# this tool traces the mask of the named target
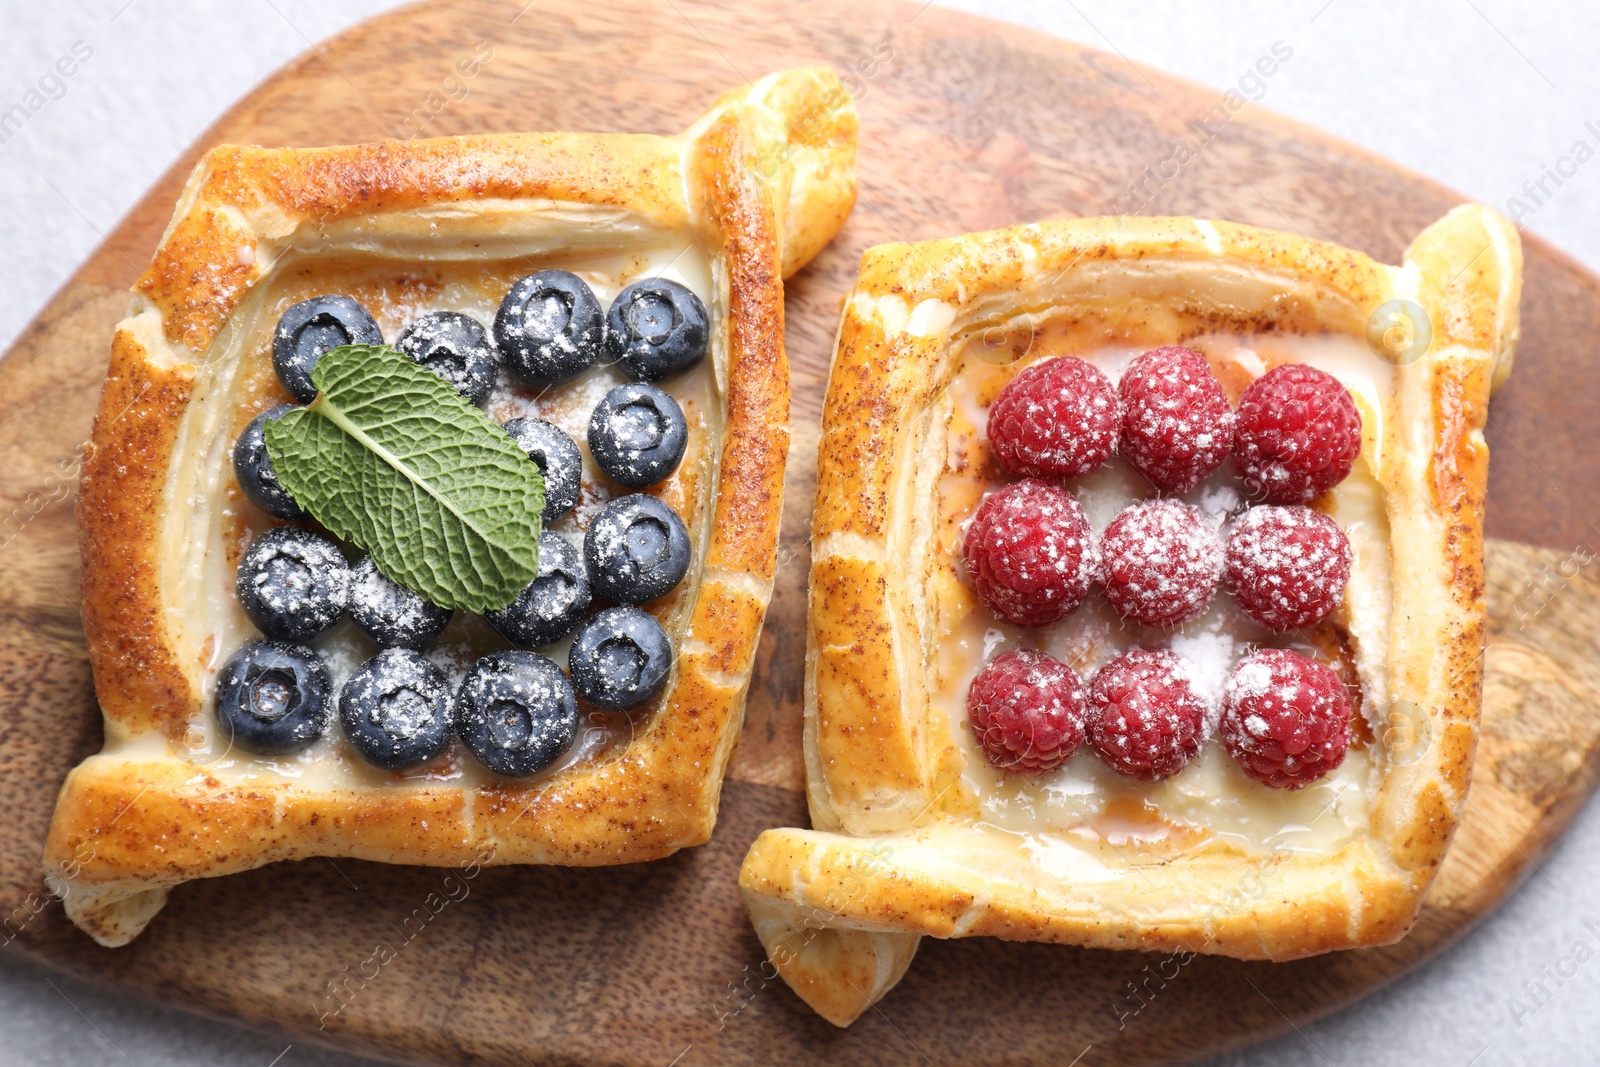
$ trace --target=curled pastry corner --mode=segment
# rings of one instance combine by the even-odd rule
[[[853,208],[857,192],[856,151],[860,121],[851,96],[830,67],[812,67],[774,73],[724,95],[684,135],[687,143],[715,150],[716,140],[705,136],[723,122],[727,112],[737,111],[751,143],[747,164],[747,176],[769,185],[782,238],[782,274],[789,278],[813,258],[840,229]]]
[[[1410,928],[1462,814],[1476,740],[1485,627],[1482,524],[1488,453],[1483,434],[1489,395],[1509,375],[1519,328],[1522,252],[1514,226],[1491,209],[1467,203],[1418,234],[1398,266],[1384,266],[1355,251],[1275,231],[1188,218],[1078,219],[868,250],[840,324],[819,447],[806,686],[805,757],[812,830],[774,828],[756,838],[741,868],[740,891],[773,965],[800,997],[835,1025],[848,1025],[903,977],[921,936],[972,936],[1277,960],[1398,941]],[[1382,761],[1365,828],[1343,849],[1317,856],[1184,853],[1164,858],[1159,891],[1055,875],[1010,850],[993,863],[971,802],[949,796],[961,772],[940,760],[928,717],[926,652],[939,630],[919,592],[927,571],[911,541],[918,480],[907,471],[946,455],[929,415],[954,372],[956,343],[966,330],[1054,312],[1140,335],[1147,322],[1187,335],[1217,328],[1368,336],[1374,316],[1395,301],[1424,315],[1429,342],[1396,363],[1395,418],[1382,447],[1399,451],[1380,474],[1391,528],[1394,604],[1380,647],[1385,691],[1427,710],[1433,741],[1419,759]],[[1215,905],[1254,871],[1268,888],[1235,908]]]
[[[848,1025],[901,981],[922,939],[914,934],[830,925],[830,914],[794,908],[741,886],[741,893],[753,925],[771,961],[794,991],[821,1016],[840,1028]]]
[[[102,886],[94,889],[76,888],[55,874],[47,875],[47,887],[62,901],[64,911],[70,921],[104,947],[123,947],[138,935],[165,905],[169,892],[167,888],[148,889],[135,887]]]
[[[198,161],[117,331],[78,498],[84,619],[107,745],[69,774],[59,794],[41,865],[71,920],[105,946],[123,945],[146,926],[175,884],[318,855],[446,866],[485,862],[601,865],[652,860],[709,839],[774,576],[789,418],[788,366],[783,346],[782,278],[803,266],[838,231],[854,202],[857,117],[851,98],[831,69],[814,67],[777,72],[724,95],[681,136],[566,134],[481,135],[308,149],[219,145]],[[388,788],[324,788],[269,776],[246,781],[191,764],[180,755],[189,725],[205,713],[211,646],[187,619],[199,587],[192,539],[167,529],[171,501],[189,500],[196,467],[212,462],[197,424],[228,399],[242,337],[262,301],[250,299],[281,263],[319,254],[379,251],[394,258],[449,247],[459,260],[504,258],[502,240],[589,253],[662,238],[693,237],[712,261],[715,381],[727,408],[713,421],[714,481],[676,671],[650,723],[605,760],[578,762],[545,782]]]

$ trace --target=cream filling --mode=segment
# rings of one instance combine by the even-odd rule
[[[1188,768],[1163,782],[1148,784],[1125,778],[1107,767],[1086,744],[1054,773],[1035,776],[1003,773],[990,766],[967,724],[965,702],[970,682],[988,659],[1031,643],[1075,667],[1087,682],[1099,667],[1132,646],[1170,647],[1185,658],[1197,691],[1211,707],[1210,727],[1214,728],[1226,679],[1237,661],[1257,644],[1293,644],[1293,634],[1276,639],[1245,617],[1221,588],[1205,614],[1169,634],[1122,622],[1098,593],[1061,623],[1031,631],[1001,623],[980,609],[967,613],[942,634],[930,663],[934,745],[949,745],[962,758],[950,806],[968,809],[977,822],[948,840],[955,827],[941,827],[931,853],[955,847],[958,865],[1001,854],[1075,881],[1100,881],[1131,865],[1221,843],[1245,852],[1332,853],[1365,830],[1382,767],[1369,749],[1352,745],[1339,769],[1300,791],[1276,790],[1247,779],[1213,736]],[[1355,394],[1365,422],[1362,456],[1351,476],[1331,493],[1332,512],[1351,540],[1355,561],[1340,618],[1349,632],[1366,716],[1378,718],[1387,698],[1386,640],[1393,596],[1384,493],[1377,479],[1393,400],[1393,369],[1354,337],[1202,337],[1188,342],[1221,364],[1232,364],[1254,378],[1279,361],[1305,362],[1330,372]],[[1097,535],[1123,506],[1151,494],[1148,484],[1119,457],[1072,485]],[[969,357],[946,392],[951,409],[981,434],[986,418],[979,389],[994,369]],[[1184,498],[1220,525],[1243,504],[1228,465]],[[1143,348],[1106,347],[1082,354],[1116,379]],[[953,464],[962,443],[954,432],[948,444]]]
[[[261,345],[262,317],[284,300],[282,278],[297,262],[282,256],[273,278],[253,291],[213,344],[182,420],[166,489],[161,587],[166,592],[168,629],[200,697],[181,742],[170,745],[157,731],[134,737],[110,733],[101,759],[136,760],[175,755],[229,784],[293,783],[317,790],[454,782],[471,786],[502,782],[453,742],[446,756],[412,772],[389,772],[369,766],[346,744],[337,720],[337,695],[344,679],[377,649],[347,619],[313,643],[330,669],[334,698],[330,727],[319,741],[290,757],[262,757],[231,748],[219,729],[212,705],[216,676],[225,660],[258,633],[237,604],[229,533],[241,522],[258,532],[276,523],[229,489],[233,486],[232,453],[241,409],[250,403],[248,346]],[[705,301],[713,325],[712,356],[694,370],[661,385],[685,407],[691,434],[689,459],[702,463],[686,520],[697,550],[688,584],[694,583],[709,532],[710,502],[724,417],[721,365],[726,363],[726,299],[710,258],[693,242],[679,239],[635,252],[565,257],[554,264],[582,276],[606,308],[625,285],[644,277],[666,277],[683,283]],[[594,513],[614,494],[589,455],[586,441],[588,414],[608,390],[626,380],[617,368],[596,366],[577,379],[537,396],[502,373],[485,411],[498,423],[526,414],[555,422],[577,442],[584,459],[584,491],[578,507],[550,530],[577,545]],[[451,269],[449,253],[444,254],[444,285],[386,292],[371,310],[391,344],[408,322],[425,312],[447,310],[468,314],[490,329],[503,291],[475,284],[470,270]],[[442,637],[425,654],[448,675],[453,689],[482,653],[509,646],[478,617],[459,611]],[[574,745],[533,780],[542,781],[629,740],[637,726],[630,716],[595,714],[582,724]],[[693,598],[685,595],[666,624],[676,646],[681,644]],[[564,666],[569,640],[545,653]],[[337,290],[337,271],[329,271],[327,291]]]

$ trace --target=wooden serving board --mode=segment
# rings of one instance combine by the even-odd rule
[[[1542,243],[1529,238],[1518,370],[1492,407],[1489,579],[1491,622],[1483,732],[1466,818],[1415,931],[1399,945],[1278,965],[1198,958],[1164,982],[1135,1015],[1129,990],[1162,964],[1153,956],[984,940],[926,942],[904,982],[847,1032],[819,1020],[769,974],[735,893],[736,865],[762,827],[803,823],[800,698],[808,527],[818,420],[838,306],[863,248],[1049,217],[1124,211],[1130,181],[1154,194],[1144,212],[1199,215],[1296,230],[1395,260],[1410,237],[1460,199],[1445,189],[1318,133],[1248,107],[1218,127],[1219,95],[1040,34],[896,0],[810,0],[771,6],[720,0],[625,0],[607,4],[509,1],[423,4],[365,23],[289,65],[229,112],[159,183],[32,324],[0,365],[0,805],[0,941],[29,959],[221,1018],[395,1059],[447,1063],[989,1062],[1114,1064],[1180,1061],[1259,1039],[1359,998],[1438,951],[1496,905],[1541,857],[1594,787],[1600,743],[1600,589],[1589,563],[1600,533],[1584,516],[1600,512],[1600,464],[1572,462],[1600,394],[1600,282]],[[793,369],[795,426],[780,577],[714,842],[653,864],[607,869],[488,869],[409,941],[396,931],[448,872],[319,859],[184,886],[130,948],[103,950],[70,926],[44,892],[37,863],[56,790],[68,768],[101,744],[77,603],[73,499],[78,462],[126,290],[153,250],[195,156],[217,141],[306,146],[402,135],[552,129],[677,132],[723,89],[778,68],[821,60],[848,74],[862,114],[861,200],[841,236],[789,288],[787,337]],[[1199,147],[1170,181],[1150,181],[1143,170],[1173,155],[1175,137]],[[453,64],[485,41],[494,53],[473,78],[451,81]],[[399,949],[372,979],[354,979],[381,941]],[[319,1030],[331,980],[347,990],[348,1007]],[[1210,111],[1214,135],[1188,124]]]

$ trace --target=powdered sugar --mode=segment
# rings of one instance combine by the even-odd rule
[[[1099,567],[1098,552],[1081,508],[1071,494],[1041,481],[1027,480],[1003,487],[984,500],[967,531],[963,554],[967,572],[986,607],[1002,620],[1025,626],[1046,625],[1074,611],[1087,594]]]
[[[1114,450],[1122,417],[1122,403],[1109,378],[1095,366],[1073,356],[1042,361],[1027,368],[1007,385],[988,412],[988,435],[998,461],[1016,476],[1040,478],[1063,478],[1083,475],[1103,465]]]
[[[1235,417],[1226,396],[1204,356],[1183,346],[1167,346],[1147,352],[1130,364],[1118,387],[1125,411],[1120,432],[1120,448],[1124,456],[1161,491],[1180,493],[1193,489],[1226,459],[1233,445]]]
[[[943,720],[960,726],[957,746],[967,751],[964,781],[978,795],[984,820],[1018,831],[1071,827],[1086,817],[1099,826],[1109,805],[1142,803],[1165,819],[1246,848],[1273,848],[1291,841],[1296,849],[1322,853],[1337,847],[1353,829],[1365,825],[1371,764],[1365,750],[1355,749],[1339,770],[1297,794],[1271,793],[1241,775],[1221,744],[1204,747],[1183,773],[1151,785],[1118,775],[1090,752],[1079,753],[1054,775],[995,775],[973,742],[963,713],[970,680],[984,662],[1026,643],[1044,649],[1087,676],[1134,643],[1156,640],[1179,655],[1179,668],[1204,710],[1204,736],[1218,732],[1223,693],[1233,664],[1258,646],[1291,643],[1316,657],[1339,654],[1306,644],[1296,636],[1276,638],[1246,616],[1230,596],[1215,596],[1205,612],[1166,635],[1121,621],[1105,598],[1091,595],[1069,618],[1039,630],[1019,631],[974,605],[963,591],[954,600],[940,593],[940,619],[951,630],[939,639],[936,702]],[[1280,361],[1341,362],[1335,372],[1371,406],[1386,403],[1388,379],[1358,374],[1368,353],[1360,340],[1347,344],[1331,338],[1251,337],[1218,334],[1189,342],[1210,357],[1230,395]],[[977,494],[967,495],[967,485],[993,488],[994,467],[982,463],[982,427],[1002,372],[970,360],[949,390],[954,415],[949,468],[940,489],[953,531],[970,522]],[[1120,455],[1069,485],[1093,530],[1102,532],[1129,503],[1151,494],[1151,484]],[[1231,465],[1227,464],[1182,496],[1215,529],[1242,512],[1245,498]],[[1113,379],[1140,354],[1119,344],[1095,348],[1087,357]],[[1360,467],[1360,501],[1382,490],[1371,484],[1373,466]]]
[[[1201,614],[1213,597],[1223,564],[1222,547],[1214,528],[1194,507],[1169,498],[1130,504],[1107,528],[1101,542],[1102,576],[1106,598],[1123,617],[1150,626],[1173,628]]]
[[[1264,697],[1269,691],[1273,678],[1271,667],[1268,661],[1258,658],[1252,658],[1241,662],[1230,679],[1227,690],[1229,697],[1235,700],[1251,700]]]
[[[1220,729],[1225,747],[1248,776],[1275,788],[1298,789],[1323,776],[1343,762],[1350,738],[1350,706],[1343,685],[1332,669],[1289,650],[1265,649],[1251,655],[1239,665],[1227,689]]]
[[[425,731],[436,727],[449,716],[451,694],[444,674],[426,660],[402,650],[384,650],[352,674],[341,692],[341,705],[350,704],[350,715],[360,714],[386,734],[398,740],[414,738]]]
[[[376,643],[382,646],[420,649],[432,642],[443,630],[451,618],[451,612],[430,603],[418,594],[394,581],[379,571],[370,557],[365,557],[351,569],[348,605],[352,620]]]
[[[1134,648],[1100,669],[1091,686],[1087,733],[1097,753],[1117,772],[1146,781],[1155,781],[1175,775],[1191,760],[1204,741],[1206,710],[1194,694],[1178,656],[1170,651]]]
[[[1233,522],[1226,544],[1226,572],[1228,588],[1244,612],[1257,622],[1275,632],[1312,626],[1336,608],[1351,571],[1352,555],[1348,540],[1335,521],[1304,506],[1264,506],[1249,509]]]
[[[1001,770],[1033,774],[1054,770],[1067,760],[1083,739],[1086,693],[1082,682],[1071,668],[1044,654],[1026,648],[1000,657],[985,666],[970,687],[967,707],[970,726],[990,763]]]
[[[1335,486],[1350,474],[1361,446],[1362,419],[1347,389],[1329,373],[1303,364],[1286,364],[1273,369],[1253,382],[1240,398],[1233,452],[1240,472],[1252,498],[1272,503],[1306,503]]]
[[[447,382],[471,403],[481,405],[488,399],[495,385],[499,365],[498,353],[484,325],[465,313],[436,311],[424,314],[412,320],[396,341],[396,346],[415,362],[423,366]]]
[[[1196,696],[1205,707],[1205,735],[1207,739],[1215,732],[1231,667],[1239,654],[1240,643],[1229,632],[1203,631],[1195,634],[1174,633],[1169,639],[1168,646],[1178,656],[1180,668]]]

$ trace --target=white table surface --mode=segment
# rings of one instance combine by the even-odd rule
[[[1261,104],[1367,147],[1508,213],[1523,203],[1525,226],[1600,271],[1600,162],[1587,158],[1560,187],[1523,188],[1586,143],[1589,156],[1600,150],[1600,7],[1591,0],[956,0],[951,4],[1121,53],[1129,60],[1223,90],[1274,43],[1289,42],[1295,55],[1269,82]],[[391,4],[382,0],[0,0],[0,111],[14,104],[66,55],[92,53],[62,82],[45,84],[47,101],[0,147],[0,348],[4,348],[173,159],[225,109],[283,62],[327,36]],[[1216,1062],[1242,1064],[1416,1064],[1431,1067],[1600,1062],[1600,962],[1581,966],[1559,986],[1544,973],[1543,1007],[1523,986],[1573,953],[1576,941],[1600,956],[1600,811],[1586,809],[1563,841],[1510,901],[1453,949],[1363,1003],[1298,1032]],[[0,1064],[324,1065],[365,1062],[185,1015],[42,971],[0,951]]]

